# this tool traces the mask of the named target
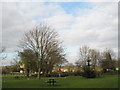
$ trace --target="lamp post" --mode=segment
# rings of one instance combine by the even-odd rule
[[[92,60],[88,59],[87,61],[87,65],[90,66],[90,61]]]

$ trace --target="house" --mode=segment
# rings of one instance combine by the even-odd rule
[[[61,68],[57,66],[54,66],[52,72],[59,72],[57,71],[66,72],[70,72],[68,71],[74,72],[79,70],[79,68],[75,66],[62,66]]]

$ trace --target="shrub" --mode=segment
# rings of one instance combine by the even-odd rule
[[[83,74],[82,75],[83,77],[90,78],[95,78],[96,77],[96,73],[93,69],[88,66],[87,66],[83,68],[84,70]]]
[[[59,77],[59,72],[53,72],[48,76],[53,77]]]
[[[114,70],[110,70],[106,72],[102,71],[104,75],[118,75],[120,71]]]
[[[71,72],[65,72],[69,75],[67,76],[74,76],[74,72],[70,71]]]
[[[74,71],[74,76],[82,76],[82,72],[79,70],[75,72]]]
[[[74,74],[70,72],[52,72],[51,74],[47,74],[46,77],[64,77],[69,76]]]

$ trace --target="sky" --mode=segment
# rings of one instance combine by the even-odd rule
[[[77,59],[78,61],[79,48],[82,46],[86,45],[92,48],[98,49],[99,50],[103,50],[107,48],[112,48],[117,55],[118,49],[118,3],[116,2],[96,2],[92,2],[2,2],[2,14],[0,14],[0,16],[2,19],[2,30],[0,31],[0,35],[2,35],[2,40],[0,40],[0,44],[1,44],[6,47],[6,52],[7,56],[6,60],[2,61],[3,66],[4,65],[9,65],[12,59],[13,60],[17,54],[16,51],[19,50],[18,44],[19,46],[19,40],[23,37],[24,33],[30,30],[41,23],[45,23],[50,25],[58,32],[59,36],[59,40],[63,42],[62,45],[65,49],[66,55],[67,60],[71,63],[74,63]]]

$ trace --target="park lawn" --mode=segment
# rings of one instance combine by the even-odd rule
[[[108,76],[104,76],[97,78],[92,79],[84,78],[79,76],[63,77],[54,77],[55,80],[59,82],[54,86],[48,86],[47,83],[44,82],[46,81],[50,78],[46,77],[48,78],[42,78],[39,80],[36,78],[31,78],[28,80],[25,78],[15,79],[14,76],[3,76],[2,83],[2,88],[118,88],[118,76],[116,75],[106,75]],[[53,78],[52,76],[51,78]]]

